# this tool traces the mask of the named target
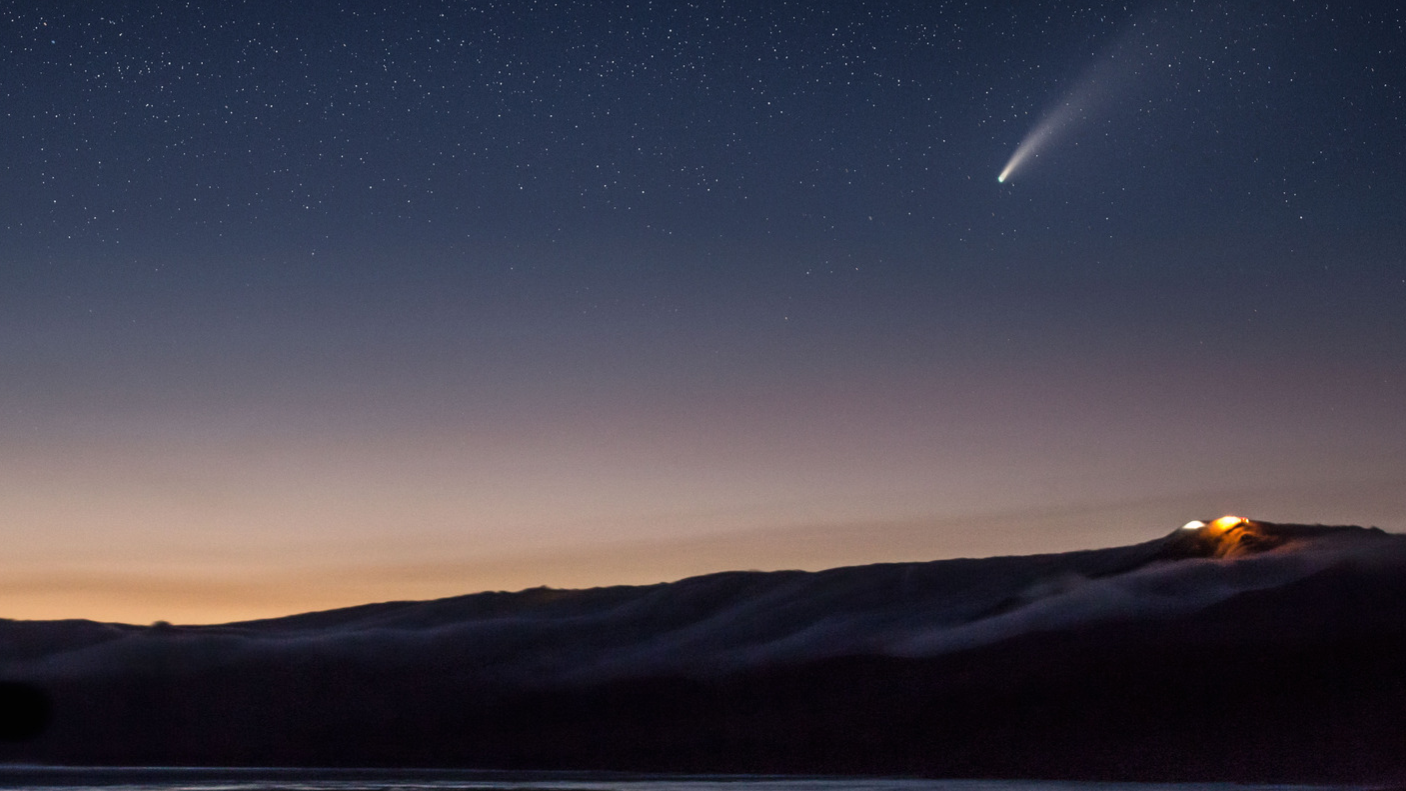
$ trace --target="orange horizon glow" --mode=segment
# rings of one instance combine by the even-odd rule
[[[7,549],[0,561],[0,617],[31,619],[83,618],[133,623],[219,623],[393,600],[424,600],[495,590],[655,583],[728,570],[820,569],[851,565],[1072,551],[1145,542],[1192,513],[1254,512],[1273,520],[1406,527],[1406,490],[1399,475],[1359,444],[1332,458],[1283,451],[1263,465],[1248,466],[1211,454],[1248,419],[1233,409],[1205,421],[1165,417],[1166,426],[1148,423],[1141,401],[1108,403],[1095,415],[1066,406],[1096,401],[1112,376],[1131,388],[1138,380],[1123,369],[1104,376],[1060,374],[1035,389],[1018,386],[1022,372],[996,370],[951,381],[925,377],[808,382],[804,400],[750,386],[730,394],[580,403],[571,398],[480,415],[396,397],[392,416],[329,400],[324,414],[266,409],[247,415],[204,407],[168,420],[158,415],[39,429],[0,448],[0,523]],[[1324,483],[1318,469],[1329,462],[1346,483]]]
[[[807,524],[789,519],[726,531],[568,542],[563,534],[556,545],[502,545],[471,552],[445,544],[425,553],[388,555],[372,546],[362,553],[345,552],[336,558],[306,550],[274,559],[253,556],[136,562],[131,558],[47,568],[0,559],[0,617],[36,620],[83,618],[105,622],[207,624],[276,617],[384,601],[428,600],[491,591],[515,591],[542,586],[566,588],[656,584],[709,573],[740,570],[822,569],[882,562],[920,562],[947,558],[1037,554],[1123,545],[1147,539],[1159,521],[1172,521],[1204,500],[1204,495],[1073,507],[883,520],[852,519]],[[1319,511],[1294,509],[1306,522],[1353,515],[1343,493],[1334,497],[1319,491]],[[1291,495],[1269,493],[1253,504],[1260,513]],[[1231,537],[1240,533],[1233,529],[1206,535]]]

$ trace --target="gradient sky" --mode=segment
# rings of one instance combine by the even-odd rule
[[[0,603],[0,617],[206,622],[490,589],[652,582],[730,568],[791,568],[1076,549],[1153,539],[1188,520],[1232,512],[1267,520],[1406,525],[1406,11],[1382,3],[986,4],[910,2],[222,2],[149,0],[99,4],[0,4]],[[1051,117],[1061,126],[1002,184],[996,178],[1025,138]]]

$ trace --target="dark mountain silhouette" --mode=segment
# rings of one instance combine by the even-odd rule
[[[1406,538],[1372,528],[1283,525],[1226,517],[1135,546],[1051,555],[873,565],[816,572],[728,572],[652,586],[486,593],[427,602],[394,602],[240,624],[144,627],[86,622],[0,622],[0,676],[41,694],[48,728],[0,745],[0,760],[63,764],[166,765],[427,766],[687,772],[836,773],[976,777],[1392,783],[1406,778]]]

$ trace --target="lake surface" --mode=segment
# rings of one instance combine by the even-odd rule
[[[504,772],[451,770],[401,770],[142,768],[73,768],[0,766],[0,788],[124,791],[726,791],[1289,791],[1340,790],[1366,787],[1326,786],[1248,785],[1205,783],[1101,783],[1050,781],[942,780],[751,776],[687,776],[596,773]]]

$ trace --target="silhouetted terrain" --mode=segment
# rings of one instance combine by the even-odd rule
[[[817,572],[732,572],[652,586],[478,594],[430,602],[388,603],[258,622],[202,627],[144,627],[76,622],[0,622],[0,675],[44,691],[50,726],[35,738],[0,745],[0,759],[47,763],[178,765],[363,765],[717,772],[898,774],[1102,779],[1385,782],[1406,780],[1406,538],[1375,530],[1217,520],[1143,545],[1057,555],[876,565]]]

